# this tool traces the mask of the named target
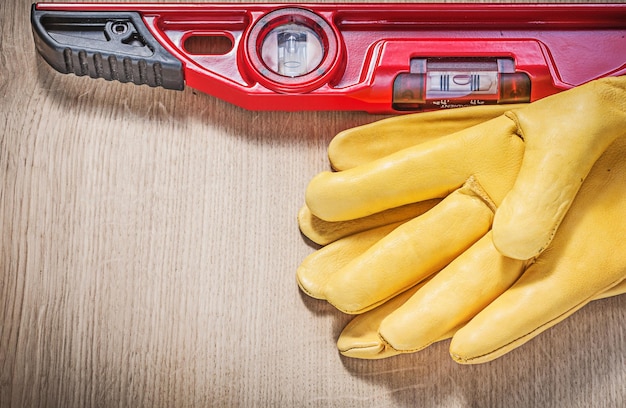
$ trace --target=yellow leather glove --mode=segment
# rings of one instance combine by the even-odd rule
[[[312,296],[327,299],[345,313],[361,313],[386,304],[353,320],[337,342],[344,355],[373,358],[415,351],[456,332],[450,350],[457,361],[474,363],[493,359],[535,336],[593,299],[621,292],[626,260],[614,249],[622,245],[626,224],[620,217],[626,208],[625,187],[626,167],[618,159],[625,156],[626,103],[624,77],[594,82],[535,103],[452,135],[434,138],[377,160],[369,154],[361,161],[358,147],[330,149],[333,165],[347,157],[355,165],[337,173],[324,173],[313,180],[307,191],[307,203],[313,215],[305,208],[299,221],[306,236],[336,234],[328,242],[344,234],[348,236],[310,256],[297,271],[301,287]],[[507,211],[499,224],[514,237],[502,236],[500,242],[519,256],[539,253],[549,245],[551,249],[532,261],[520,261],[505,257],[496,250],[490,230],[495,210],[497,221],[508,200],[515,211]],[[386,212],[350,222],[347,234],[337,233],[345,222],[323,222],[317,216],[333,221],[352,219],[399,206],[412,207],[420,215],[398,226],[384,224]],[[382,122],[365,130],[384,138],[388,122]],[[582,188],[553,243],[549,243],[582,184]],[[611,146],[598,162],[583,185],[582,181],[606,147]],[[337,138],[358,140],[359,129]],[[423,287],[414,286],[434,275]],[[513,214],[529,214],[530,220]],[[393,222],[412,217],[406,214]],[[527,238],[539,237],[538,244]]]

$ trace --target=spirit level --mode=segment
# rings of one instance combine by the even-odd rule
[[[31,21],[37,50],[50,65],[60,72],[181,90],[186,85],[251,110],[360,110],[379,113],[395,113],[473,105],[532,101],[600,77],[626,74],[626,4],[241,4],[149,4],[37,3],[32,6]]]

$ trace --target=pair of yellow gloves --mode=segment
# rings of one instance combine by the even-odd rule
[[[306,191],[306,204],[297,217],[302,233],[323,247],[305,259],[297,271],[299,288],[312,297],[324,299],[345,313],[357,314],[340,335],[337,346],[343,355],[360,358],[381,358],[420,350],[439,340],[452,337],[449,353],[459,363],[483,363],[501,356],[558,323],[592,300],[626,292],[626,76],[597,80],[527,105],[475,107],[397,117],[342,132],[329,145],[329,156],[334,172],[322,172],[311,181]]]

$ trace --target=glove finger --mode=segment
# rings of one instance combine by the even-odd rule
[[[362,314],[358,315],[348,323],[340,335],[337,344],[338,349],[342,355],[349,357],[365,359],[378,359],[391,357],[401,353],[389,347],[383,342],[378,333],[381,321],[403,304],[421,288],[427,281],[421,283],[400,294],[376,308]]]
[[[454,336],[451,346],[451,353],[454,359],[462,363],[479,363],[492,360],[523,344],[576,311],[592,300],[622,290],[625,273],[626,255],[623,250],[626,234],[626,196],[626,165],[624,158],[626,151],[626,138],[622,137],[615,141],[596,163],[550,246],[509,290],[487,307]]]
[[[320,245],[325,245],[351,235],[371,229],[390,224],[408,220],[416,217],[426,212],[441,201],[437,199],[410,204],[400,207],[394,208],[366,217],[353,220],[334,222],[327,222],[313,215],[307,206],[303,206],[298,214],[298,223],[301,231],[307,238]]]
[[[336,170],[346,170],[381,158],[403,149],[451,134],[497,117],[512,109],[519,108],[526,105],[488,105],[454,109],[441,110],[393,117],[365,125],[349,129],[338,134],[329,144],[328,154],[332,167]]]
[[[328,279],[323,290],[326,299],[337,308],[345,313],[358,314],[374,308],[440,270],[484,235],[490,228],[494,208],[474,180],[470,179],[463,187],[448,196],[439,204],[423,215],[401,225],[375,244],[362,255],[356,258]]]
[[[518,259],[529,259],[537,256],[548,246],[583,182],[595,162],[615,139],[626,134],[626,77],[599,80],[536,102],[523,109],[511,113],[510,117],[518,123],[518,130],[526,145],[524,156],[518,177],[512,189],[500,205],[494,220],[493,230],[495,245],[504,255]],[[584,120],[572,120],[572,118],[584,118]]]
[[[458,188],[475,173],[487,191],[496,193],[492,197],[497,204],[497,197],[510,188],[516,176],[523,149],[523,142],[514,134],[515,126],[511,120],[503,116],[458,133],[408,148],[378,160],[341,172],[322,172],[312,179],[306,191],[306,204],[317,217],[329,221],[343,221],[362,217],[411,203],[444,197],[450,192]],[[490,183],[505,186],[501,192],[491,188]]]
[[[565,319],[591,301],[612,293],[612,287],[606,287],[594,293],[578,293],[574,295],[569,291],[562,291],[563,283],[560,278],[552,278],[555,284],[547,284],[546,279],[541,279],[548,273],[552,276],[553,271],[538,267],[531,267],[515,285],[481,312],[454,335],[450,348],[450,353],[453,359],[462,364],[478,364],[494,360],[522,345],[541,333]],[[622,282],[616,282],[613,286],[619,286]]]
[[[372,246],[383,238],[401,224],[401,222],[386,225],[351,235],[336,241],[322,248],[306,257],[297,269],[296,274],[298,284],[301,289],[310,296],[319,299],[325,299],[324,289],[330,277],[357,257],[364,253]]]
[[[472,318],[514,283],[523,270],[523,262],[504,257],[493,246],[491,234],[489,233],[437,274],[398,309],[387,316],[380,324],[379,333],[386,345],[397,352],[414,352],[422,349],[454,332],[459,327]]]

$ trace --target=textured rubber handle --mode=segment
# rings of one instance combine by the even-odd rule
[[[182,63],[159,44],[146,27],[138,12],[115,12],[47,11],[37,10],[34,4],[31,10],[31,22],[36,48],[49,65],[61,73],[120,81],[178,90],[184,89],[184,77]]]

